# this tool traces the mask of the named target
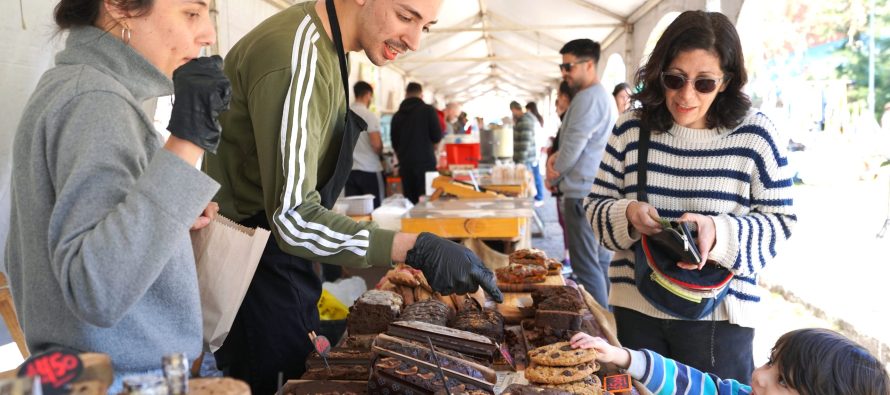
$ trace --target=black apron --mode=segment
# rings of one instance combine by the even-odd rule
[[[305,370],[305,361],[312,349],[307,333],[319,330],[320,324],[317,303],[321,294],[321,281],[309,260],[290,255],[281,250],[274,237],[269,239],[249,288],[224,345],[215,354],[218,366],[228,376],[246,381],[254,394],[272,394],[276,392],[279,371],[285,380],[299,378]],[[359,134],[367,127],[365,121],[349,109],[348,80],[346,59],[335,9],[332,0],[327,0],[326,4],[334,42],[338,55],[347,109],[344,129],[335,170],[319,191],[322,206],[331,209],[344,187],[352,167],[353,151]],[[251,227],[261,226],[271,230],[265,212],[261,212],[239,223]]]

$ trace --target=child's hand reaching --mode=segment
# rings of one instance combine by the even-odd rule
[[[630,354],[626,349],[614,346],[610,344],[605,340],[601,338],[592,336],[582,332],[579,332],[573,336],[570,341],[573,348],[594,349],[597,353],[597,361],[604,363],[613,363],[622,369],[627,369],[630,364]]]

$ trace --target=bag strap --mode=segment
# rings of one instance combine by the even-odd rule
[[[338,55],[341,77],[344,89],[345,98],[348,108],[349,102],[348,74],[346,64],[346,57],[336,11],[333,0],[326,0],[326,7],[334,44]]]
[[[647,202],[646,186],[647,180],[647,173],[648,153],[651,136],[650,129],[644,125],[641,120],[639,130],[638,152],[637,171],[637,181],[636,190],[637,194],[636,199],[642,202]]]

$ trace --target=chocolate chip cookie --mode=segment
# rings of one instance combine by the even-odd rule
[[[561,384],[552,384],[544,385],[545,387],[570,392],[579,395],[602,395],[604,392],[599,378],[595,375],[592,375],[580,381]]]
[[[529,358],[535,363],[539,365],[550,366],[572,366],[596,360],[597,355],[596,351],[592,349],[587,349],[573,348],[569,342],[559,342],[552,344],[537,348],[529,352]]]
[[[561,384],[579,381],[589,376],[599,369],[599,366],[594,363],[583,363],[573,366],[564,366],[560,367],[554,366],[546,366],[533,364],[525,370],[525,376],[527,380],[534,383],[549,384]]]

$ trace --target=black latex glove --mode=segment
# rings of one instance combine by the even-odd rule
[[[497,287],[494,274],[482,264],[481,260],[471,251],[465,247],[449,240],[443,239],[430,233],[420,233],[413,247],[407,253],[406,263],[411,266],[422,271],[426,279],[434,290],[446,295],[454,293],[463,294],[475,292],[480,285],[497,303],[503,302],[503,295]]]
[[[219,114],[228,109],[232,91],[230,82],[223,73],[223,60],[219,55],[194,59],[176,69],[173,74],[175,100],[167,129],[176,137],[189,141],[209,152],[216,153],[222,131],[218,119]]]

